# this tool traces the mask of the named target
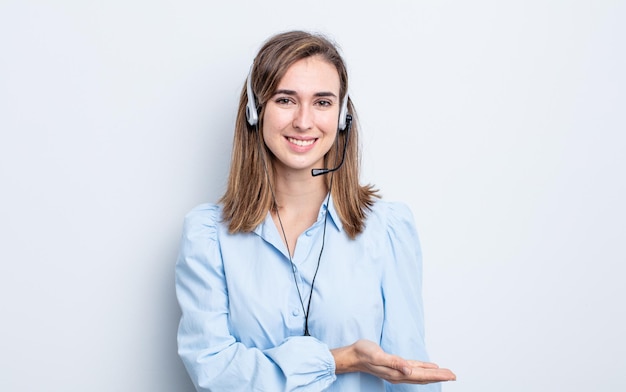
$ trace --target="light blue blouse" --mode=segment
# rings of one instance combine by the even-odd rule
[[[198,391],[330,391],[353,392],[404,391],[440,391],[440,384],[417,385],[388,383],[372,375],[361,373],[335,374],[335,364],[330,349],[349,345],[362,338],[379,343],[385,351],[409,359],[428,360],[424,342],[424,326],[421,287],[421,252],[411,212],[404,204],[377,201],[367,218],[365,231],[353,240],[346,235],[331,199],[324,250],[313,290],[309,319],[310,336],[303,336],[304,313],[296,286],[296,280],[306,308],[322,240],[326,203],[321,206],[317,221],[298,238],[292,267],[282,238],[270,215],[252,233],[230,234],[221,219],[221,205],[202,204],[186,215],[179,257],[176,266],[176,291],[182,314],[178,334],[179,353]]]

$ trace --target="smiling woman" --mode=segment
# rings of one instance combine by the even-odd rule
[[[264,390],[275,391],[439,391],[439,382],[456,379],[452,372],[429,362],[425,347],[421,279],[421,252],[412,216],[406,205],[381,201],[372,186],[359,184],[358,120],[349,96],[346,66],[334,45],[324,37],[296,31],[274,35],[259,51],[242,92],[236,124],[228,188],[218,204],[202,204],[187,214],[176,272],[176,289],[182,313],[178,337],[179,353],[198,391]]]

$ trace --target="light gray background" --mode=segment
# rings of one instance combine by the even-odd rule
[[[413,210],[423,244],[427,341],[433,360],[457,372],[458,382],[445,385],[445,391],[626,391],[625,285],[626,239],[626,119],[626,6],[624,1],[290,1],[27,1],[0,0],[0,389],[4,391],[193,391],[176,353],[175,336],[179,313],[173,290],[173,270],[183,215],[198,203],[217,200],[224,188],[237,98],[252,58],[264,39],[280,30],[300,28],[325,32],[339,41],[351,72],[352,92],[363,125],[363,180],[377,184],[387,199],[406,201]]]

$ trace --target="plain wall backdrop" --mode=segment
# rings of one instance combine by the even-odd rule
[[[363,181],[376,184],[387,199],[406,201],[413,210],[423,246],[427,344],[433,360],[455,371],[459,381],[444,385],[444,391],[626,391],[625,277],[626,271],[626,5],[624,1],[316,1],[71,1],[0,0],[0,391],[119,391],[190,392],[194,390],[176,353],[175,333],[180,315],[174,292],[174,266],[184,214],[198,203],[215,200],[222,194],[227,174],[236,106],[251,60],[265,38],[277,32],[295,28],[324,32],[339,43],[349,66],[351,90],[363,128]]]

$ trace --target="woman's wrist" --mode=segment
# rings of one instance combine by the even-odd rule
[[[331,350],[331,354],[333,355],[335,363],[335,373],[338,374],[347,373],[357,371],[357,358],[354,349],[354,345],[344,346],[345,347],[336,348]]]

